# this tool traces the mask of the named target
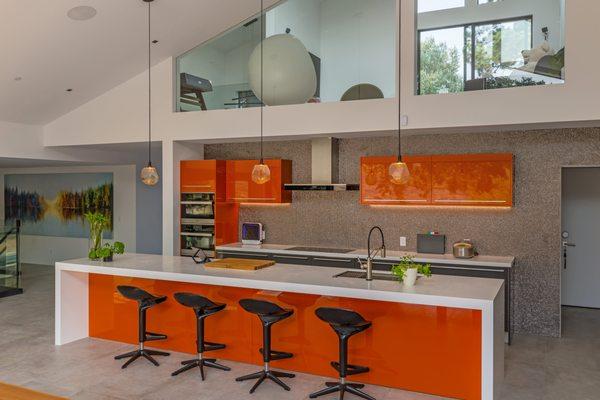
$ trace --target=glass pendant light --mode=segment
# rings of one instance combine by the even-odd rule
[[[395,184],[406,184],[410,178],[410,172],[405,162],[404,163],[402,158],[401,135],[402,118],[401,107],[401,60],[402,62],[401,53],[401,42],[402,34],[401,36],[402,15],[401,8],[402,4],[401,2],[397,3],[399,8],[398,12],[399,16],[398,25],[399,32],[398,51],[398,91],[397,95],[398,99],[398,160],[390,165],[388,171],[390,176],[390,180]]]
[[[151,92],[151,2],[154,0],[142,0],[148,4],[148,165],[141,170],[140,177],[142,181],[145,185],[152,186],[156,185],[159,181],[159,175],[157,169],[152,165],[151,158],[151,145],[152,141],[151,139],[152,135],[151,100],[152,99]]]
[[[264,119],[264,102],[261,98],[260,123],[260,159],[259,164],[254,165],[251,178],[254,183],[259,184],[264,184],[272,179],[270,169],[264,162],[263,153],[263,141]],[[264,97],[264,64],[263,43],[265,36],[264,5],[262,0],[261,1],[261,49],[260,58],[261,80],[261,96]]]

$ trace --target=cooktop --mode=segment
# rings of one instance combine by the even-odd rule
[[[296,251],[312,252],[329,253],[349,253],[355,250],[354,249],[328,248],[312,247],[308,247],[299,246],[295,247],[292,247],[285,250]]]

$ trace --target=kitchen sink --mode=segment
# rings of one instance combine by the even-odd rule
[[[345,271],[345,272],[335,275],[334,274],[334,278],[340,277],[351,278],[366,279],[366,271]],[[375,280],[398,281],[397,277],[390,274],[385,273],[381,273],[373,272],[373,279]]]

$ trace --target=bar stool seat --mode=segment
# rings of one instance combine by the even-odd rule
[[[363,384],[350,383],[346,381],[347,377],[353,375],[368,372],[370,368],[363,366],[353,365],[348,363],[348,344],[349,338],[371,327],[372,323],[366,320],[359,314],[355,311],[336,308],[321,307],[317,309],[315,313],[319,319],[329,324],[334,331],[338,335],[339,343],[339,362],[333,361],[331,363],[332,367],[339,373],[339,382],[326,382],[326,388],[309,395],[311,399],[338,392],[340,393],[339,399],[342,400],[346,392],[353,394],[367,400],[375,400],[373,397],[361,391],[364,386]]]
[[[236,381],[244,381],[254,379],[258,379],[250,391],[251,395],[265,379],[269,379],[287,391],[291,388],[283,382],[280,378],[294,378],[294,374],[277,371],[270,369],[270,362],[272,361],[292,358],[294,354],[287,352],[279,351],[271,349],[271,329],[272,325],[285,319],[293,315],[294,311],[289,309],[285,309],[276,304],[267,301],[252,299],[243,299],[239,301],[240,306],[247,312],[257,315],[261,322],[263,329],[263,347],[258,351],[263,355],[264,368],[258,372],[237,378]]]
[[[197,367],[199,368],[202,380],[205,381],[205,375],[204,366],[230,372],[230,368],[220,364],[213,358],[203,358],[205,352],[227,348],[225,344],[204,341],[205,333],[204,321],[207,317],[226,309],[226,304],[215,303],[205,297],[191,293],[176,293],[174,296],[177,302],[186,307],[192,308],[195,314],[197,322],[197,330],[196,328],[197,337],[196,341],[197,345],[197,358],[188,360],[182,362],[183,367],[171,374],[174,376]]]
[[[160,351],[145,349],[145,341],[163,340],[168,337],[163,334],[148,332],[146,328],[146,322],[147,318],[146,314],[147,310],[168,300],[166,296],[155,296],[137,287],[121,285],[116,288],[122,296],[130,300],[137,301],[138,305],[138,335],[139,347],[137,350],[116,356],[116,360],[127,358],[130,359],[122,366],[123,370],[136,360],[141,357],[146,359],[156,366],[160,364],[151,356],[169,356],[169,353]]]

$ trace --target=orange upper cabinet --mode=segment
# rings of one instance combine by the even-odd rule
[[[408,184],[398,185],[391,182],[388,171],[389,164],[396,161],[396,157],[361,157],[361,203],[371,205],[421,205],[450,206],[509,207],[513,205],[513,154],[466,154],[464,155],[445,155],[404,157],[411,175]]]
[[[431,202],[431,158],[427,156],[419,157],[403,157],[410,171],[410,179],[408,183],[403,185],[394,184],[390,179],[388,171],[390,164],[397,161],[397,157],[393,156],[385,157],[361,157],[361,203],[373,205],[424,205]]]
[[[292,195],[290,191],[285,191],[282,185],[292,182],[292,164],[291,160],[264,160],[265,164],[269,166],[271,174],[271,180],[263,184],[255,184],[251,178],[252,168],[260,161],[256,160],[227,160],[226,167],[227,200],[231,202],[240,203],[290,203],[292,200]]]
[[[458,155],[436,156],[432,157],[432,204],[437,205],[484,206],[494,206],[509,207],[513,205],[513,154],[471,154],[469,155]]]
[[[181,192],[207,192],[216,193],[217,198],[224,198],[225,194],[225,161],[213,160],[188,160],[180,162],[180,178]]]

